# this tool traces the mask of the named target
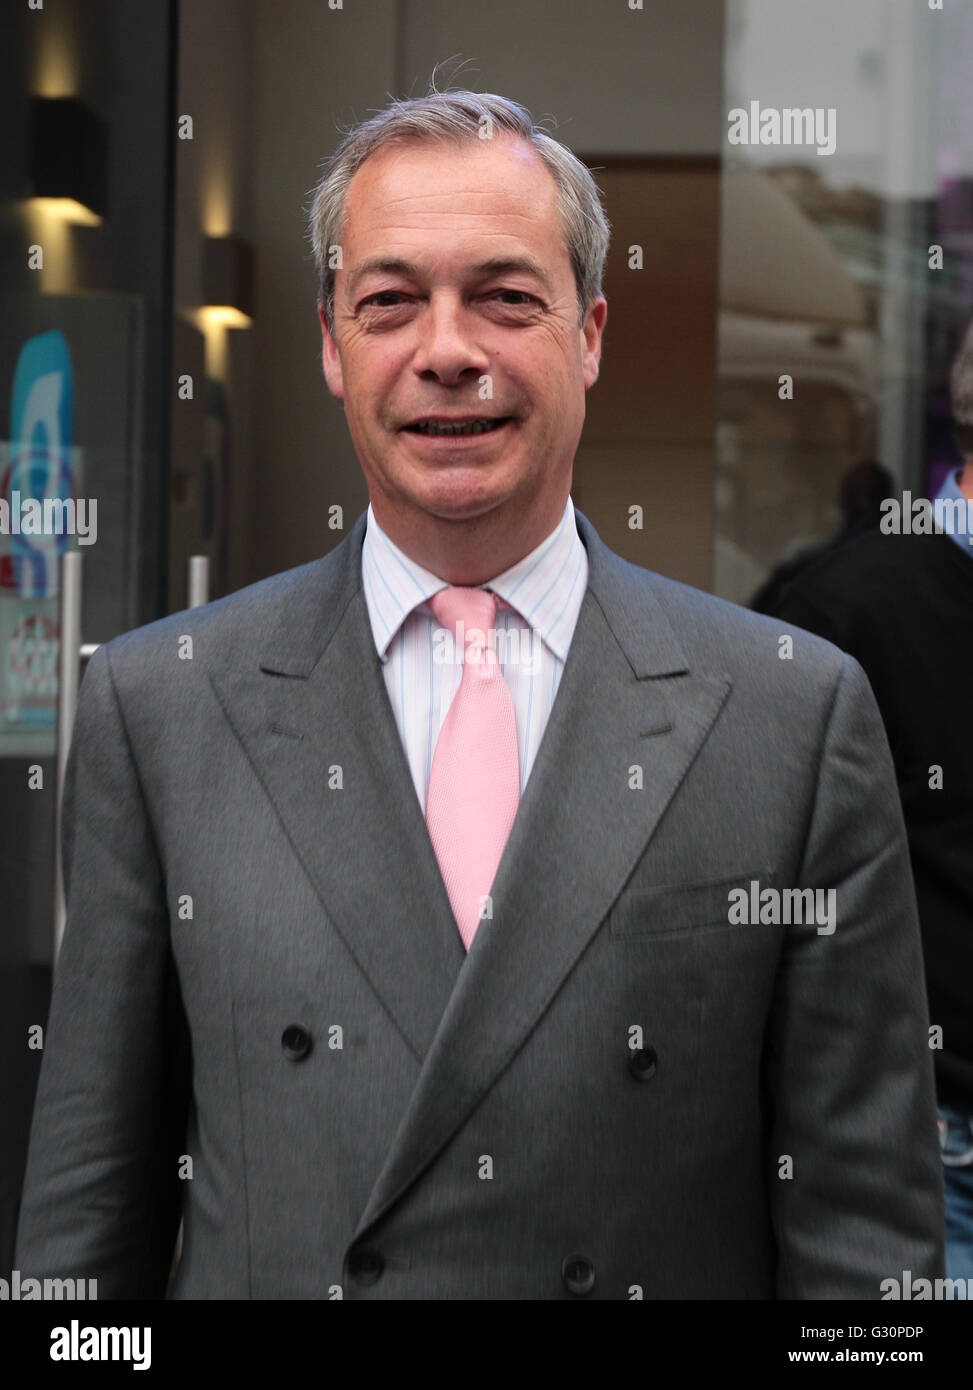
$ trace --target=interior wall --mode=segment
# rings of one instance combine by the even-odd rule
[[[258,315],[254,331],[257,530],[254,539],[254,565],[265,575],[314,559],[343,538],[325,529],[329,506],[339,504],[345,509],[345,531],[367,503],[367,493],[347,431],[341,404],[329,395],[322,376],[313,261],[305,233],[305,207],[321,162],[337,144],[335,122],[362,119],[371,107],[382,106],[394,87],[399,20],[397,0],[378,0],[334,10],[320,0],[294,0],[284,8],[272,0],[256,0],[256,64],[255,199]]]
[[[575,504],[592,520],[605,543],[631,561],[707,590],[711,587],[713,563],[713,479],[716,408],[715,367],[719,297],[720,160],[706,156],[678,158],[642,157],[606,158],[598,178],[614,230],[603,283],[609,309],[600,380],[589,393],[586,422],[576,460],[573,494]],[[638,508],[638,525],[633,525],[632,508]]]
[[[210,554],[212,599],[258,578],[253,553],[257,511],[254,473],[256,454],[251,406],[253,391],[253,329],[205,329],[198,310],[204,301],[203,264],[204,236],[240,236],[255,247],[254,60],[256,14],[253,0],[210,0],[179,5],[178,115],[192,117],[192,138],[176,140],[173,352],[172,359],[172,480],[168,606],[171,612],[187,606],[187,561],[191,554]],[[194,379],[191,400],[175,390],[179,377]]]

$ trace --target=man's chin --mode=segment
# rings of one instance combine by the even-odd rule
[[[506,506],[511,499],[507,493],[497,494],[484,493],[475,496],[467,495],[434,495],[416,499],[415,504],[429,516],[441,521],[458,523],[476,520],[496,512]]]
[[[407,492],[411,504],[428,514],[443,520],[471,520],[489,513],[510,503],[523,487],[523,480],[518,478],[514,461],[497,460],[491,464],[477,466],[441,465],[433,469],[410,469]]]

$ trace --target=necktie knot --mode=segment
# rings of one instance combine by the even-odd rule
[[[494,630],[498,599],[493,592],[480,588],[450,587],[438,591],[428,602],[438,622],[451,632],[459,650],[465,654],[468,649],[478,664],[482,652],[493,647],[490,635]],[[488,659],[485,665],[494,665]]]

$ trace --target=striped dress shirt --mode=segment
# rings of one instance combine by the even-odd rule
[[[362,583],[372,630],[394,715],[423,813],[425,809],[433,754],[440,731],[462,677],[462,665],[453,660],[452,635],[443,633],[427,601],[448,584],[410,559],[382,531],[369,504],[362,553]],[[577,529],[570,495],[557,528],[512,567],[481,586],[498,594],[496,650],[500,668],[510,690],[516,714],[520,768],[520,787],[522,795],[555,699],[588,580],[588,556]]]

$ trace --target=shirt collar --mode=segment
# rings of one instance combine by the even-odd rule
[[[965,527],[956,526],[947,533],[959,544],[967,555],[973,556],[973,531],[970,524],[973,519],[973,500],[967,499],[959,486],[960,470],[951,468],[947,473],[936,500],[963,501],[967,504],[959,515],[965,515],[966,521]],[[953,516],[957,514],[954,508]]]
[[[565,661],[587,583],[588,569],[586,550],[578,532],[573,504],[569,495],[559,525],[540,544],[505,571],[478,587],[491,589],[524,618],[559,659]],[[388,660],[389,647],[410,612],[449,584],[419,565],[394,544],[379,525],[369,503],[362,552],[362,581],[376,650],[383,663]]]

